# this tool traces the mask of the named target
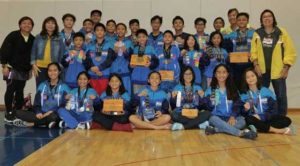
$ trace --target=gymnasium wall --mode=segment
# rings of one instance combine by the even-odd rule
[[[35,22],[35,26],[33,30],[33,35],[40,32],[43,20],[48,16],[52,16],[56,17],[62,29],[62,23],[61,18],[64,13],[72,13],[77,16],[77,21],[75,25],[75,30],[80,30],[83,19],[88,18],[91,10],[95,9],[99,9],[103,12],[102,21],[104,23],[109,19],[113,18],[118,22],[123,22],[127,24],[131,18],[138,18],[142,27],[150,31],[150,18],[157,14],[163,16],[163,21],[162,30],[172,29],[172,18],[177,15],[182,16],[185,20],[185,27],[184,31],[191,33],[195,33],[193,22],[196,17],[203,17],[208,20],[206,32],[211,32],[213,29],[212,22],[215,17],[222,16],[225,20],[228,26],[227,15],[228,8],[237,8],[242,12],[248,12],[250,15],[250,23],[252,27],[260,27],[259,21],[260,13],[267,8],[273,10],[277,19],[279,25],[287,29],[295,44],[298,54],[300,51],[300,36],[298,32],[299,23],[297,21],[300,17],[300,9],[299,11],[300,1],[296,0],[209,0],[0,0],[0,42],[1,44],[7,34],[18,27],[17,23],[19,18],[26,15],[32,17]],[[296,64],[290,71],[289,76],[287,81],[288,91],[289,108],[300,108],[300,80],[298,72],[300,72],[299,59]],[[25,93],[35,93],[35,83],[32,78],[27,84],[25,89]],[[4,104],[5,81],[0,81],[0,105]],[[2,73],[0,76],[2,79]]]

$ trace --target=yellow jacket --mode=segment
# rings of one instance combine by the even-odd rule
[[[279,28],[281,32],[281,34],[279,37],[279,39],[274,48],[272,56],[271,69],[271,79],[276,79],[280,78],[281,72],[283,68],[284,64],[286,64],[292,66],[296,61],[296,51],[293,43],[290,37],[285,29],[281,28]],[[257,32],[254,32],[253,37],[251,43],[251,55],[250,59],[253,63],[253,61],[257,60],[259,66],[263,74],[266,72],[265,61],[262,44],[260,37]],[[282,48],[284,48],[283,55],[283,59],[282,56]]]

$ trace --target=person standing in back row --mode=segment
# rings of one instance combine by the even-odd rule
[[[278,110],[279,114],[283,115],[287,115],[287,97],[286,80],[290,68],[296,61],[296,51],[293,44],[292,40],[286,30],[277,26],[277,22],[273,12],[267,9],[262,12],[260,17],[261,27],[255,31],[251,43],[251,55],[250,59],[253,63],[255,70],[260,77],[262,77],[262,83],[264,87],[269,87],[271,81],[277,98]]]
[[[14,31],[9,34],[5,39],[1,47],[0,55],[1,59],[2,69],[2,73],[7,84],[5,95],[5,105],[6,107],[5,122],[11,123],[15,119],[16,109],[21,109],[23,105],[24,99],[24,89],[26,82],[30,77],[31,66],[30,63],[30,56],[31,50],[34,40],[34,36],[31,34],[34,24],[33,20],[29,17],[25,16],[19,20],[19,30]],[[15,104],[13,109],[13,103]],[[13,100],[15,96],[15,101]]]

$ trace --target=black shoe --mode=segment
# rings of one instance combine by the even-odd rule
[[[54,121],[53,121],[49,123],[48,126],[49,129],[54,128],[56,126],[56,122]]]
[[[205,134],[207,135],[211,135],[216,133],[215,128],[211,126],[207,126],[205,130]]]
[[[245,129],[242,133],[241,138],[249,139],[254,140],[257,138],[257,133],[251,130]]]
[[[9,124],[13,125],[13,122],[16,118],[13,112],[12,111],[8,111],[8,113],[7,111],[4,118],[4,122],[7,124]]]

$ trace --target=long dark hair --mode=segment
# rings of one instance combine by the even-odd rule
[[[274,11],[269,10],[271,9],[267,9],[265,10],[261,13],[260,18],[261,27],[264,28],[263,21],[263,15],[268,12],[269,14],[270,12],[273,18],[273,27],[276,27],[277,25],[277,21],[275,16],[273,12]]]
[[[77,80],[78,82],[78,80],[81,75],[85,75],[88,79],[89,81],[91,78],[87,71],[83,71],[81,72],[77,75],[76,81]],[[90,88],[91,87],[90,83],[88,83],[87,88]]]
[[[111,73],[109,77],[109,80],[110,82],[113,77],[119,78],[117,79],[119,80],[121,84],[119,88],[119,94],[121,95],[125,93],[126,91],[126,90],[121,77],[119,74],[115,73]],[[106,95],[108,96],[112,96],[112,90],[110,86],[107,86],[106,91]]]
[[[216,66],[213,72],[213,75],[212,80],[210,85],[212,90],[214,90],[218,88],[219,86],[218,81],[216,77],[216,72],[220,67],[224,67],[227,70],[228,76],[225,83],[227,95],[227,98],[234,101],[238,99],[239,97],[238,91],[233,80],[233,78],[231,74],[228,66],[224,64],[220,64]]]
[[[219,45],[220,49],[223,45],[224,39],[222,33],[219,31],[215,31],[211,33],[209,39],[209,43],[208,44],[213,47],[214,47],[214,45],[212,41],[213,37],[216,35],[220,35],[221,39],[220,46]]]
[[[53,21],[55,25],[55,27],[54,31],[52,35],[54,37],[58,37],[59,35],[59,27],[55,18],[51,16],[49,17],[47,17],[43,22],[42,27],[42,31],[40,33],[41,36],[48,36],[48,33],[46,29],[46,23],[50,21]]]
[[[49,81],[50,79],[50,78],[48,74],[48,69],[49,71],[50,66],[56,66],[56,68],[57,68],[59,72],[58,78],[60,81],[61,72],[62,70],[60,65],[56,62],[53,62],[47,65],[47,74],[46,74]]]
[[[190,66],[183,66],[183,67],[180,74],[180,83],[184,86],[185,86],[184,73],[188,70],[190,70],[192,73],[193,79],[191,80],[191,84],[193,87],[195,80],[195,73],[192,67]]]
[[[249,72],[253,72],[257,78],[257,82],[256,84],[258,89],[260,90],[262,86],[262,84],[260,78],[253,68],[247,68],[244,72],[243,74],[241,88],[242,92],[246,93],[249,89],[249,87],[246,80],[246,74]]]
[[[183,48],[188,51],[189,49],[188,43],[187,43],[189,38],[192,37],[195,41],[194,50],[199,51],[200,49],[198,44],[197,41],[196,37],[193,35],[188,35],[184,43],[184,47]]]

